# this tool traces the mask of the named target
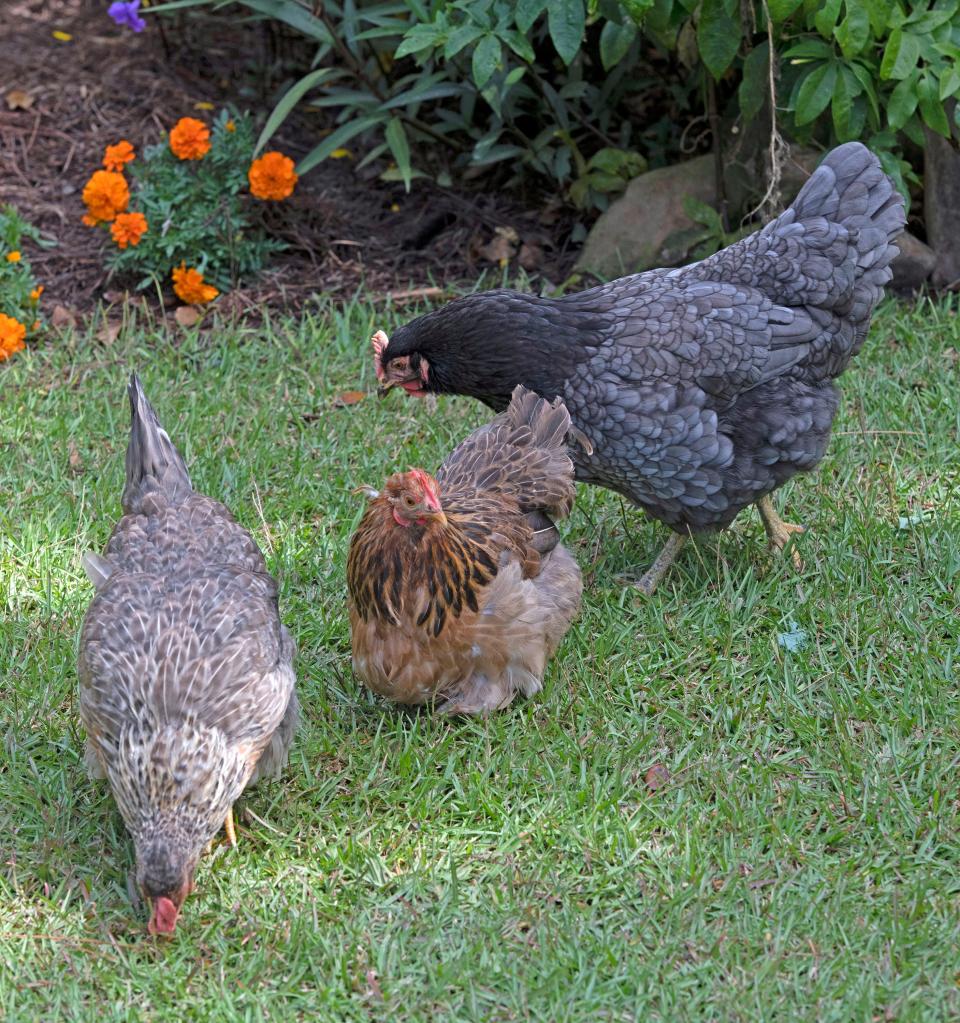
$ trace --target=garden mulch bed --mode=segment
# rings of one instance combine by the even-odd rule
[[[196,103],[228,104],[262,113],[272,108],[279,85],[257,76],[256,68],[276,64],[275,41],[263,26],[221,16],[213,20],[184,19],[178,24],[156,17],[139,36],[116,26],[106,14],[107,0],[8,0],[0,43],[0,203],[10,203],[58,244],[53,249],[29,252],[39,281],[45,285],[44,311],[59,305],[82,315],[117,296],[121,282],[109,280],[102,257],[104,234],[82,225],[82,186],[99,165],[106,145],[127,137],[137,148],[154,141],[181,116],[196,115]],[[258,279],[247,281],[230,298],[235,308],[299,307],[316,293],[394,295],[474,280],[483,271],[497,270],[498,234],[514,235],[525,248],[511,247],[534,277],[558,283],[570,272],[577,248],[569,243],[572,218],[558,205],[536,196],[527,204],[481,186],[452,190],[418,179],[408,195],[401,185],[381,182],[372,167],[366,177],[347,159],[326,161],[303,178],[290,202],[272,212],[276,231],[289,246]],[[323,124],[289,121],[276,145],[297,159],[315,145]],[[54,32],[70,34],[70,40],[57,39]]]

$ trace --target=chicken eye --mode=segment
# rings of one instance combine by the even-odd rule
[[[413,508],[416,503],[414,499],[411,495],[408,494],[404,496],[403,501],[405,507],[409,508]]]

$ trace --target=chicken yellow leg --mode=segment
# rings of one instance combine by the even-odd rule
[[[638,579],[623,578],[622,582],[637,589],[645,596],[652,596],[689,537],[685,534],[673,533],[670,537],[649,569]]]
[[[234,821],[232,805],[227,814],[224,826],[229,845],[235,849],[238,845]]]
[[[784,550],[792,535],[805,533],[805,526],[784,522],[780,517],[775,509],[771,498],[769,494],[757,500],[756,504],[768,536],[771,549]],[[803,569],[803,563],[798,551],[795,549],[791,551],[794,567],[799,571]]]

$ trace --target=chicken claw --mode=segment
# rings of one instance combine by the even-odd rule
[[[770,548],[782,551],[786,548],[794,534],[801,534],[806,531],[804,526],[785,522],[780,517],[775,509],[771,498],[769,494],[757,500],[756,505],[769,539]],[[795,548],[790,551],[794,566],[797,571],[803,571],[803,562],[799,553]]]
[[[620,577],[621,584],[637,588],[644,596],[651,597],[675,560],[688,538],[685,534],[673,533],[649,569],[638,579],[625,576]]]
[[[228,842],[231,848],[237,848],[238,844],[234,821],[232,806],[228,812],[224,824]]]

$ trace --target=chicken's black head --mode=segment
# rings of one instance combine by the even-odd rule
[[[376,370],[381,395],[396,385],[420,398],[430,392],[469,395],[499,411],[507,407],[514,387],[521,383],[550,399],[562,393],[564,380],[577,360],[580,348],[546,300],[510,291],[490,291],[464,297],[416,319],[397,329],[390,339],[382,329],[372,337]]]

